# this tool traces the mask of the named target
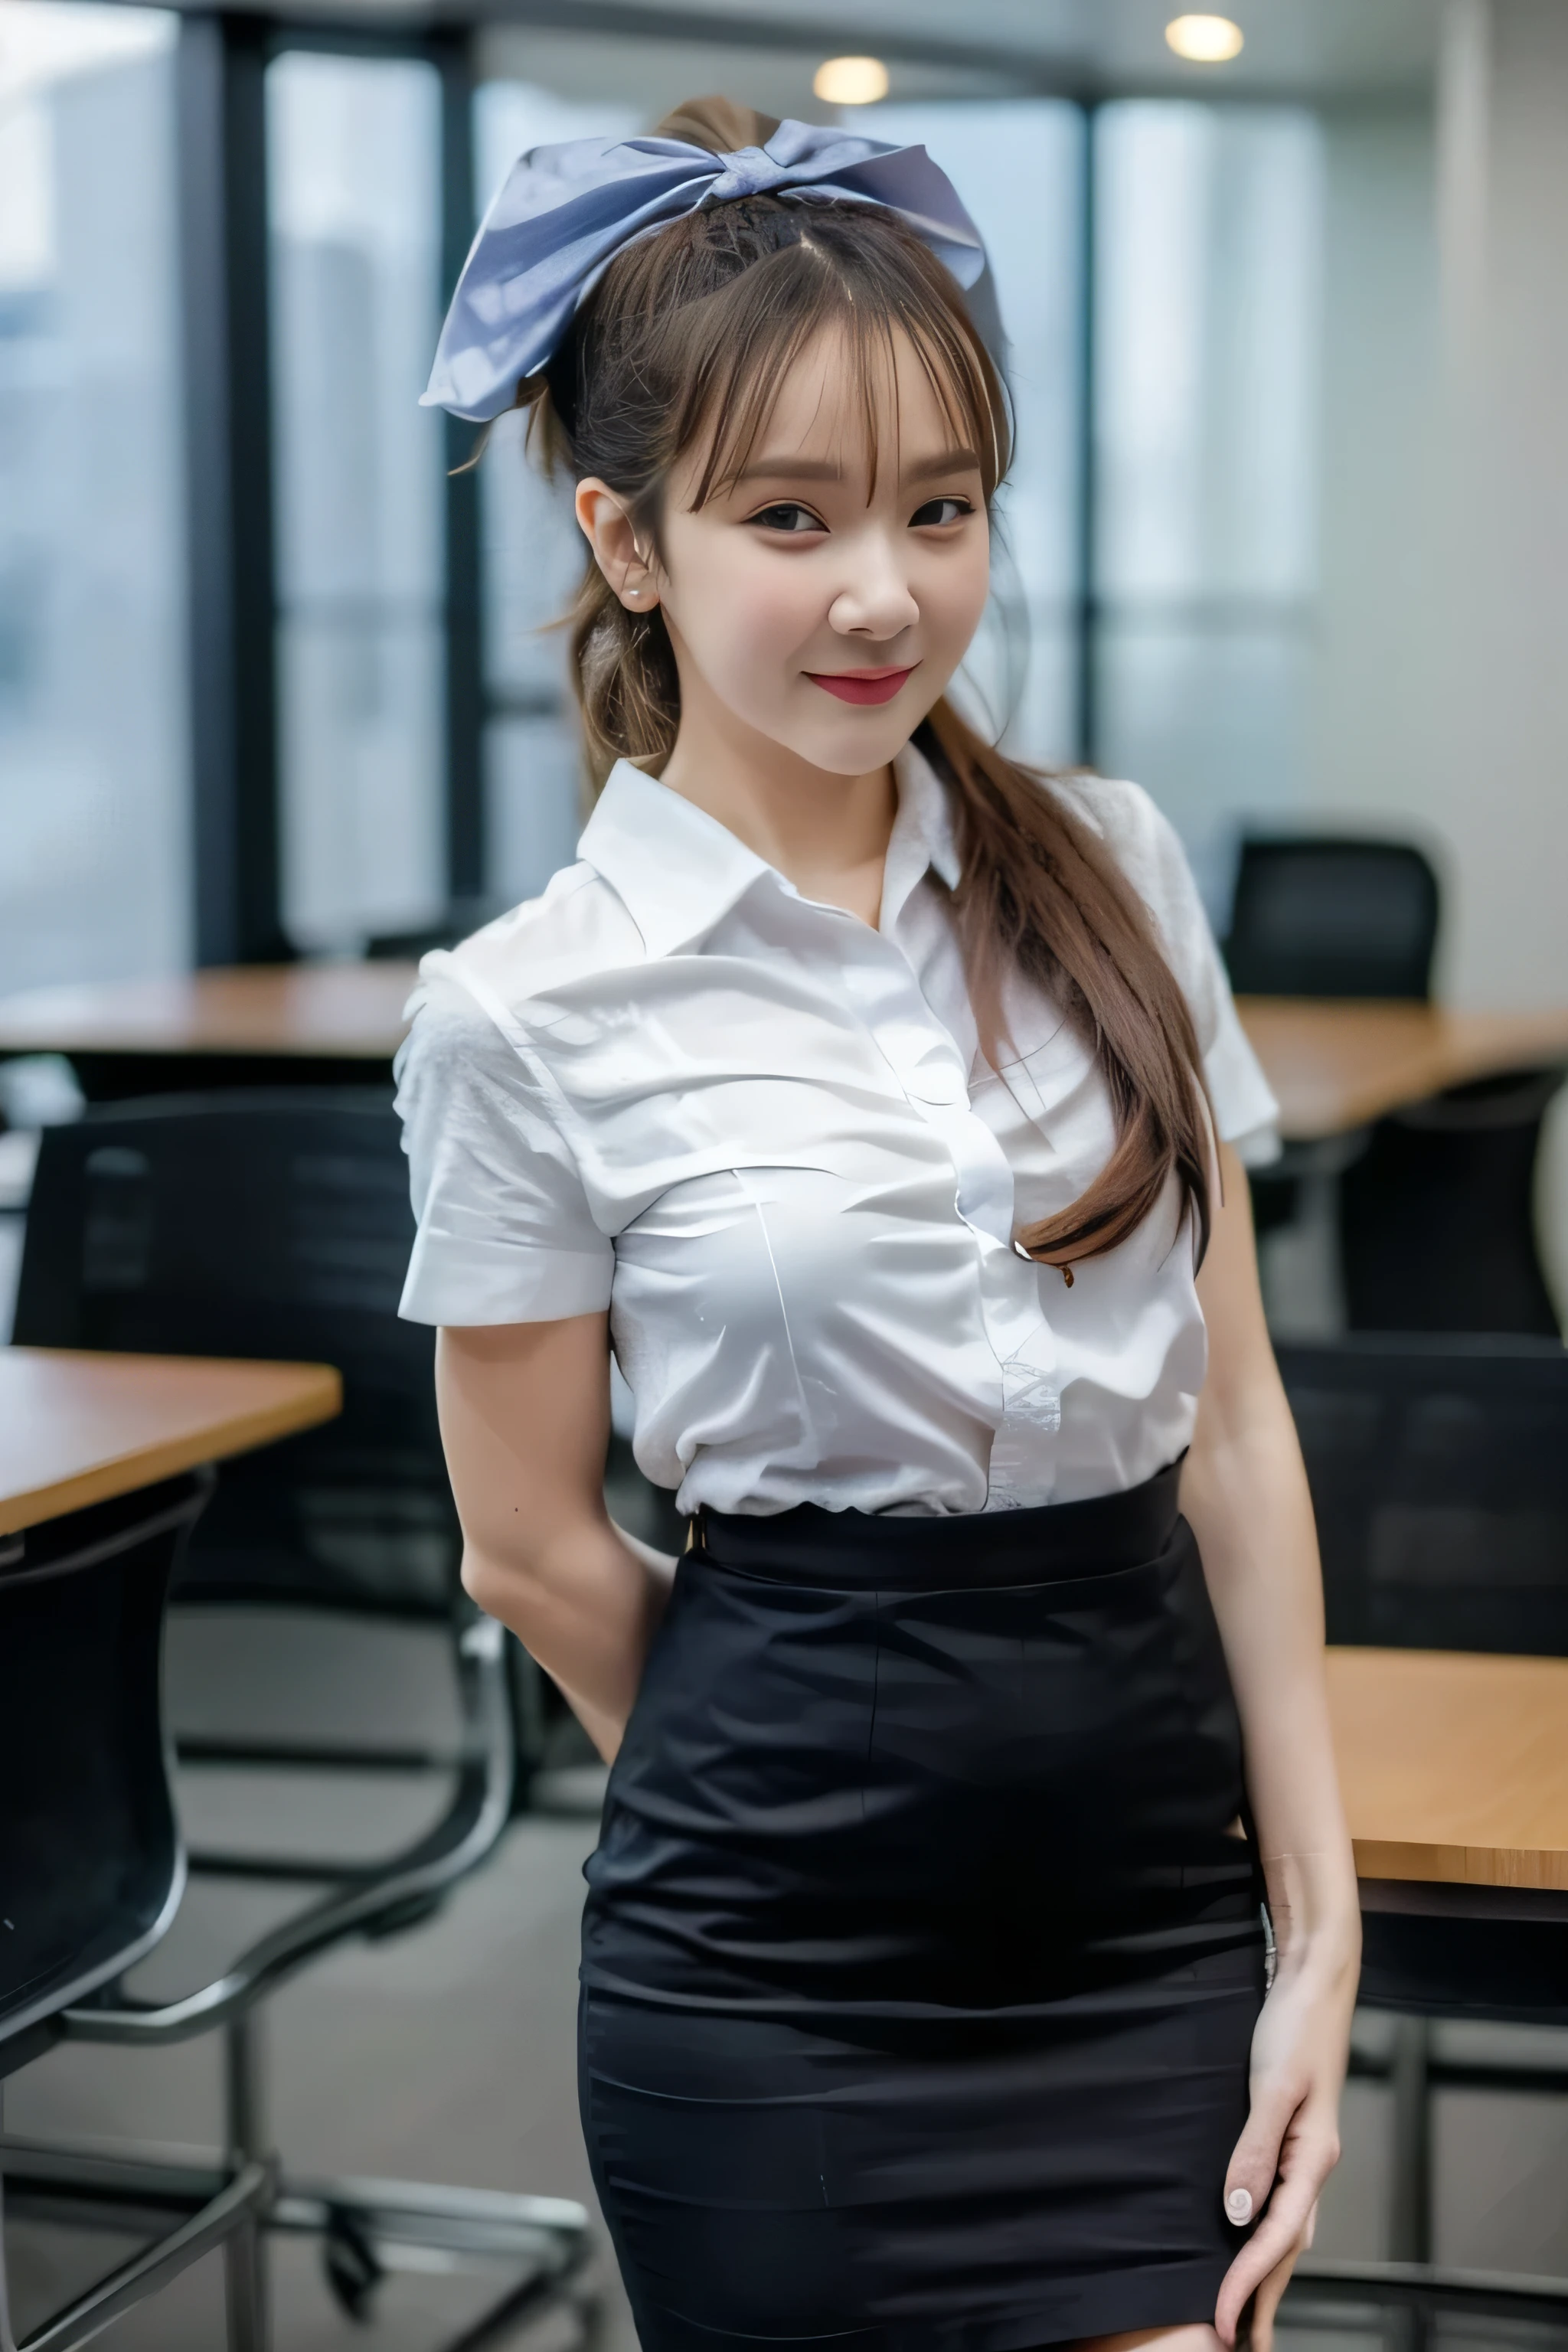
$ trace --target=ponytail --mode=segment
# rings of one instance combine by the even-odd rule
[[[1054,999],[1091,1045],[1110,1099],[1118,1140],[1104,1168],[1071,1206],[1018,1231],[1017,1241],[1037,1261],[1070,1270],[1071,1261],[1103,1255],[1123,1242],[1155,1208],[1173,1171],[1194,1217],[1200,1260],[1210,1233],[1210,1122],[1191,1009],[1157,942],[1148,913],[1100,841],[1064,806],[1045,778],[1022,768],[984,740],[943,698],[934,708],[915,739],[953,792],[962,870],[955,909],[986,1051],[996,1057],[1001,975],[1014,966]]]

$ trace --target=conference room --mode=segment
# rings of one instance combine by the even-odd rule
[[[840,2336],[867,2352],[1038,2352],[1194,2315],[1028,2324],[1022,2303],[866,2317],[755,2253],[753,2186],[712,2158],[710,2251],[730,2231],[764,2324],[673,2247],[676,2179],[621,2204],[631,2127],[590,2152],[578,2113],[584,1865],[592,1922],[653,1780],[649,1702],[608,1712],[538,1598],[545,1535],[502,1573],[474,1428],[510,1414],[505,1511],[543,1529],[571,1480],[671,1632],[711,1589],[762,1585],[747,1548],[774,1515],[860,1527],[868,1545],[966,1517],[1039,1542],[1116,1490],[1181,1486],[1207,1557],[1203,1341],[1214,1390],[1234,1375],[1227,1306],[1234,1237],[1250,1217],[1262,1317],[1307,1477],[1327,1640],[1301,1670],[1327,1713],[1362,1950],[1340,2111],[1340,2158],[1292,2243],[1283,2352],[1548,2352],[1568,2343],[1568,16],[1557,0],[1247,0],[1225,16],[1145,0],[0,0],[0,2352],[604,2352]],[[674,614],[675,538],[585,451],[617,257],[728,211],[898,216],[901,307],[856,395],[908,423],[897,352],[916,349],[947,434],[994,385],[1012,461],[998,484],[982,449],[899,525],[910,583],[957,578],[961,543],[981,549],[962,659],[874,756],[812,767],[883,808],[871,898],[814,884],[758,829],[682,781],[696,658]],[[974,1492],[875,1477],[877,1361],[897,1320],[945,1396],[983,1360]],[[1163,1450],[1099,1475],[1082,1402],[1135,1311],[1118,1256],[1159,1262],[1154,1318],[1189,1316]],[[1129,1137],[1184,1199],[1162,1249],[1073,1222],[1068,1050],[1109,1076],[1120,1167]],[[828,1213],[847,1162],[825,1127],[874,1099],[929,1173],[942,1232],[908,1237]],[[923,622],[826,626],[880,666],[843,671],[830,722],[808,664],[801,740],[882,744],[923,656],[897,651]],[[826,513],[849,461],[805,465],[744,524],[754,559],[810,580],[872,522]],[[933,924],[990,971],[992,934],[1045,944],[1021,956],[1052,1017],[1032,1045],[928,979]],[[566,152],[607,210],[591,258],[552,257],[552,342],[521,239]],[[1230,1809],[1269,1994],[1291,1953],[1256,1774]],[[1194,1152],[1118,1059],[1118,1004],[1174,1038]],[[557,1349],[512,1388],[478,1383],[484,1327],[588,1330],[591,1378]],[[1045,792],[1066,829],[1010,838],[981,897],[976,847],[995,793]],[[458,1102],[500,1205],[484,1231],[452,1176]],[[803,1401],[749,1487],[739,1465],[775,1381]],[[780,1339],[692,1269],[763,1268]],[[1051,932],[1049,910],[1131,908],[1092,953]],[[1258,1734],[1239,1644],[1210,1566],[1246,1752]],[[970,356],[944,391],[920,287]],[[900,494],[874,434],[858,519]],[[713,531],[755,451],[680,526]],[[633,1067],[659,1062],[628,1174]],[[628,174],[686,176],[634,223]],[[893,1719],[884,1628],[865,1734]],[[641,1996],[672,2051],[684,1995]],[[661,803],[694,869],[659,869]],[[961,2185],[944,2180],[921,2225],[935,2245]],[[906,1383],[904,1429],[937,1425]]]

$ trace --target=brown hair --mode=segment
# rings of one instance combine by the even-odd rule
[[[611,264],[544,373],[518,387],[547,459],[579,477],[598,476],[626,499],[640,541],[656,547],[665,484],[682,455],[708,444],[693,502],[700,507],[743,466],[787,368],[828,323],[847,336],[876,468],[878,362],[901,336],[915,354],[956,436],[977,449],[988,503],[1005,470],[1012,445],[1005,392],[953,278],[898,215],[877,206],[761,196],[710,206],[629,246]],[[1013,964],[1052,994],[1091,1043],[1110,1093],[1118,1140],[1108,1162],[1076,1202],[1018,1234],[1031,1256],[1062,1267],[1114,1248],[1152,1211],[1174,1171],[1195,1221],[1200,1255],[1209,1230],[1209,1129],[1191,1011],[1158,946],[1148,913],[1103,845],[1034,773],[991,747],[942,698],[915,738],[952,789],[963,876],[953,901],[989,1052],[994,1056],[1000,974]],[[591,762],[601,777],[616,757],[658,760],[672,749],[679,719],[679,675],[661,614],[628,612],[591,558],[570,620],[574,677]],[[658,128],[720,153],[765,142],[777,123],[720,98],[688,101]]]

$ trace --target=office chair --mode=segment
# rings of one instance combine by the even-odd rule
[[[1247,836],[1242,841],[1229,931],[1223,949],[1234,989],[1242,993],[1350,999],[1428,999],[1439,912],[1438,879],[1428,859],[1415,845],[1382,840],[1307,836]]]
[[[1359,1155],[1337,1177],[1337,1214],[1346,1327],[1352,1330],[1461,1331],[1556,1335],[1560,1325],[1535,1250],[1533,1197],[1542,1118],[1562,1078],[1561,1071],[1506,1074],[1452,1090],[1375,1121]],[[1225,960],[1237,992],[1334,999],[1428,1001],[1441,904],[1438,877],[1422,850],[1409,843],[1305,835],[1243,839]],[[1306,1166],[1258,1174],[1251,1186],[1259,1232],[1288,1223],[1299,1210],[1298,1184]]]
[[[0,2084],[60,2039],[65,2015],[118,1979],[160,1939],[178,1906],[185,1872],[169,1787],[160,1703],[161,1642],[166,1591],[179,1554],[214,1486],[211,1472],[185,1475],[0,1539],[0,1784],[8,1793],[0,1811]],[[112,2222],[135,2231],[139,2216],[161,2234],[18,2339],[8,2289],[4,2227],[0,2227],[0,2352],[71,2352],[215,2246],[241,2247],[253,2232],[270,2189],[268,2164],[258,2155],[240,2156],[195,2184],[180,2164],[118,2164],[100,2150],[0,2139],[0,2181],[5,2204],[21,2215],[47,2214],[77,2187],[91,2187]]]
[[[1535,1246],[1534,1200],[1542,1122],[1564,1073],[1551,1068],[1503,1074],[1455,1088],[1386,1116],[1373,1126],[1365,1150],[1342,1173],[1340,1198],[1341,1259],[1348,1327],[1352,1329],[1558,1336],[1560,1324]]]
[[[1369,1335],[1326,1346],[1281,1346],[1278,1355],[1306,1459],[1322,1555],[1329,1641],[1344,1644],[1559,1656],[1568,1654],[1568,1348],[1539,1339]],[[1363,1889],[1363,2002],[1397,2019],[1390,2063],[1352,2054],[1352,2072],[1392,2080],[1394,2104],[1392,2262],[1370,2264],[1303,2263],[1308,2291],[1350,2301],[1386,2298],[1404,2304],[1416,2344],[1440,2314],[1568,2322],[1568,2283],[1447,2276],[1431,2267],[1430,2091],[1449,2085],[1568,2094],[1568,2068],[1466,2060],[1433,2050],[1434,2019],[1568,2026],[1568,1897],[1523,1890],[1434,1889],[1392,1882]]]
[[[44,1136],[29,1214],[14,1328],[19,1343],[332,1362],[343,1373],[344,1410],[338,1421],[228,1465],[175,1586],[175,1603],[196,1610],[255,1604],[439,1627],[448,1643],[462,1717],[458,1743],[446,1754],[407,1743],[208,1738],[179,1744],[184,1766],[448,1774],[451,1796],[439,1819],[398,1853],[373,1863],[306,1852],[194,1851],[193,1872],[323,1887],[317,1900],[237,1957],[218,1979],[170,2003],[141,2007],[110,1990],[68,2009],[64,2028],[79,2038],[148,2046],[223,2028],[230,2147],[271,2164],[255,2004],[312,1958],[351,1936],[388,1934],[425,1919],[495,1848],[512,1810],[517,1740],[513,1645],[466,1600],[459,1583],[460,1541],[436,1422],[430,1330],[399,1321],[395,1309],[414,1232],[398,1121],[384,1091],[260,1090],[105,1107]],[[353,2314],[365,2312],[388,2253],[403,2247],[517,2257],[526,2273],[463,2346],[488,2342],[568,2289],[586,2248],[584,2209],[563,2201],[384,2181],[300,2182],[282,2177],[265,2206],[265,2226],[319,2232],[333,2292]],[[262,2352],[268,2335],[263,2264],[230,2259],[230,2352]]]
[[[1413,845],[1368,838],[1248,835],[1241,841],[1229,929],[1222,949],[1233,987],[1239,993],[1328,998],[1428,999],[1439,912],[1438,880],[1427,858]],[[1250,1185],[1256,1227],[1260,1234],[1291,1223],[1300,1212],[1300,1179],[1320,1172],[1311,1165],[1294,1166],[1287,1166],[1253,1174]]]

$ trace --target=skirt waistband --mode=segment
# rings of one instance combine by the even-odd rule
[[[1080,1501],[993,1512],[946,1516],[881,1516],[805,1504],[772,1516],[727,1514],[702,1507],[693,1517],[688,1549],[752,1577],[842,1589],[946,1580],[978,1586],[1026,1585],[1122,1570],[1157,1559],[1169,1542],[1178,1518],[1179,1459],[1132,1489]]]

